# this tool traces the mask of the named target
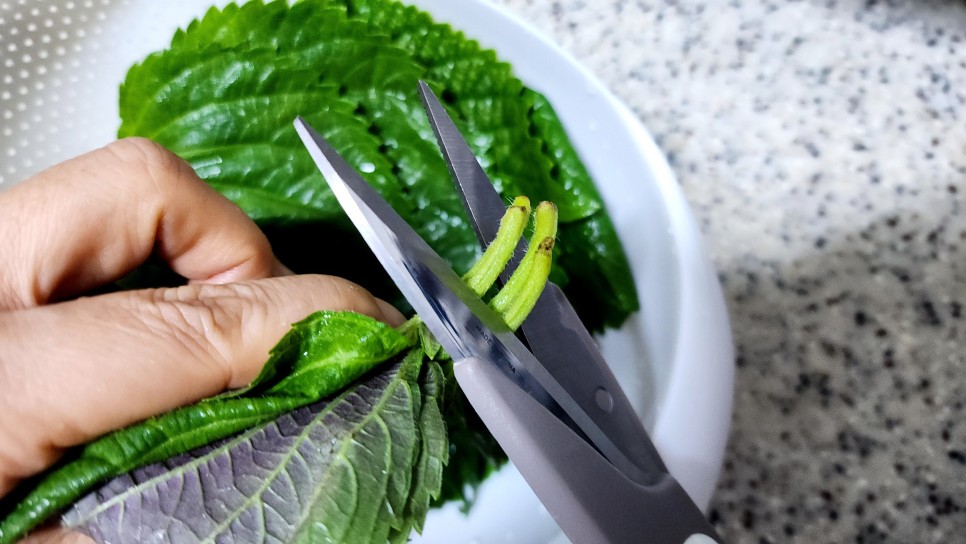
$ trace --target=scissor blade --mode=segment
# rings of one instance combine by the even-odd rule
[[[381,264],[439,342],[454,360],[476,358],[494,365],[524,392],[552,413],[562,410],[579,430],[605,457],[627,474],[638,473],[634,465],[561,384],[514,335],[503,322],[462,280],[452,269],[333,148],[299,117],[294,123],[298,132],[334,194]]]
[[[495,189],[470,148],[441,103],[426,82],[419,81],[419,93],[445,160],[452,176],[456,180],[459,194],[468,212],[474,230],[481,244],[487,245],[495,238],[500,221],[506,209],[506,204]]]
[[[485,361],[471,358],[454,365],[454,374],[460,384],[472,383],[475,387],[463,388],[471,404],[549,512],[574,544],[637,544],[641,542],[660,544],[712,544],[719,542],[713,528],[680,485],[667,472],[645,485],[631,479],[573,433],[571,429],[520,390],[507,383],[507,377]]]
[[[454,291],[469,290],[451,268],[392,208],[318,133],[300,117],[295,120],[295,128],[340,204],[402,293],[434,333],[437,339],[453,358],[475,355],[475,350],[463,341],[472,337],[455,328],[440,316],[469,311],[466,304],[455,296],[445,296]],[[480,302],[475,309],[483,316],[489,316],[484,305]],[[436,290],[441,296],[427,295],[423,289]],[[426,282],[439,284],[427,286]]]
[[[655,480],[667,471],[631,404],[597,348],[594,341],[559,287],[550,282],[522,327],[523,332],[533,354],[561,384],[628,458],[634,460],[635,467],[617,466],[631,476],[637,471],[639,480]],[[419,82],[420,95],[440,147],[481,244],[485,246],[495,237],[497,227],[505,209],[502,199],[475,158],[472,151],[441,103],[426,83]],[[502,276],[505,281],[517,264],[512,262]],[[523,255],[526,246],[521,242],[516,255]]]

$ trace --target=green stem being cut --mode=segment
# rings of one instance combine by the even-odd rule
[[[519,294],[502,314],[504,321],[511,330],[517,330],[533,309],[545,286],[550,273],[552,261],[552,251],[554,244],[554,239],[546,236],[537,246],[536,250],[532,252],[532,262],[527,273],[527,278]]]
[[[531,210],[529,198],[520,196],[515,198],[511,206],[506,211],[502,219],[496,236],[487,248],[483,255],[463,277],[468,286],[481,298],[494,283],[510,259],[525,228],[529,221]]]
[[[534,233],[526,254],[508,282],[490,302],[490,306],[503,317],[509,327],[516,329],[532,308],[544,288],[550,270],[551,256],[557,229],[557,207],[549,202],[542,202],[535,208]]]
[[[552,264],[552,254],[557,226],[557,207],[549,202],[540,202],[534,213],[534,236],[525,255],[505,286],[493,297],[490,304],[511,330],[516,330],[534,307],[547,282]],[[485,295],[507,265],[528,222],[531,214],[530,201],[525,197],[516,197],[503,216],[496,236],[483,255],[463,277],[468,286],[480,297]],[[422,326],[422,321],[417,314],[397,329],[406,337],[422,343],[425,351],[434,359],[439,347]]]

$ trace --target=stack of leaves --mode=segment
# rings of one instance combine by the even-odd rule
[[[10,544],[111,477],[107,485],[82,499],[64,518],[66,525],[87,533],[99,541],[119,544],[151,541],[156,534],[174,542],[217,541],[246,542],[406,542],[413,529],[421,530],[432,500],[440,496],[447,460],[468,453],[450,447],[449,435],[466,431],[447,427],[446,418],[465,422],[466,401],[452,380],[452,362],[416,315],[397,330],[363,315],[347,312],[319,312],[296,324],[274,349],[259,376],[249,386],[144,421],[93,441],[18,496],[6,499],[0,510],[0,544]],[[537,207],[530,247],[509,281],[490,301],[491,307],[515,330],[531,310],[548,279],[557,225],[556,207],[546,202]],[[497,237],[463,280],[482,297],[504,269],[531,215],[528,199],[518,197],[503,217]]]
[[[328,273],[351,278],[384,298],[397,301],[390,285],[345,217],[290,126],[297,114],[306,118],[457,271],[466,271],[479,254],[479,248],[417,96],[417,80],[426,80],[444,103],[499,191],[508,198],[521,193],[559,206],[561,236],[552,280],[561,286],[590,330],[619,325],[639,306],[626,258],[591,179],[546,98],[523,85],[496,55],[447,25],[435,23],[426,13],[393,0],[280,0],[265,4],[260,0],[213,10],[175,35],[168,49],[150,56],[130,70],[120,91],[121,136],[144,136],[161,143],[190,162],[201,177],[240,206],[265,229],[280,259],[295,271]],[[326,245],[327,252],[306,251],[305,240],[317,240]],[[354,258],[326,259],[332,254],[350,255]]]

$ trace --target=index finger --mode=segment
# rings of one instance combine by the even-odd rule
[[[0,310],[23,308],[69,297],[124,276],[155,252],[179,274],[193,281],[221,283],[270,277],[283,270],[273,255],[267,239],[245,213],[198,178],[188,164],[159,145],[142,138],[125,139],[50,168],[0,196],[0,259],[5,271],[0,277]]]

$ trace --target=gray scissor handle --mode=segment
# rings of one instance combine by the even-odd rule
[[[675,544],[704,544],[718,542],[714,529],[670,474],[650,485],[641,485],[627,478],[573,431],[516,385],[496,365],[480,359],[468,358],[454,364],[454,375],[460,383],[474,384],[462,389],[473,407],[569,539],[576,544],[636,544],[644,542]]]

